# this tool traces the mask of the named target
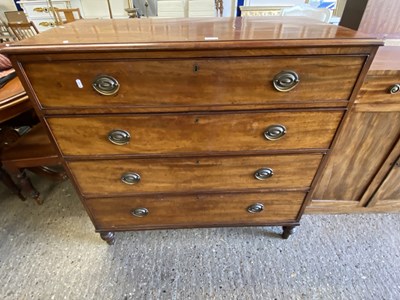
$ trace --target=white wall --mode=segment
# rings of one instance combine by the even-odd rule
[[[283,5],[297,5],[304,4],[305,2],[305,0],[247,0],[245,1],[245,5],[258,6],[262,6],[269,5],[274,6],[274,5],[278,6]],[[246,4],[247,1],[248,4]]]
[[[84,16],[84,18],[98,18],[102,19],[105,18],[109,18],[109,11],[108,7],[107,0],[80,0],[81,3],[82,13]],[[123,0],[110,0],[110,4],[113,16],[113,18],[127,18],[128,16],[124,9],[128,7],[128,2]]]
[[[13,0],[1,0],[0,3],[0,12],[1,12],[0,16],[1,20],[5,21],[6,20],[3,12],[6,11],[13,11],[17,10],[17,9]]]

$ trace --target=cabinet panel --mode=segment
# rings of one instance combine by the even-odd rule
[[[356,206],[361,199],[364,192],[386,158],[392,149],[400,133],[400,112],[388,113],[379,113],[371,112],[369,113],[352,113],[347,119],[336,144],[331,154],[320,181],[313,194],[312,199],[319,200],[341,200],[354,201]]]
[[[400,211],[400,138],[397,143],[383,165],[380,171],[375,178],[373,183],[377,181],[377,184],[372,184],[371,191],[372,196],[366,195],[367,196],[372,197],[368,203],[368,207],[377,208],[384,208],[388,211]]]
[[[377,205],[379,205],[381,200],[382,201],[395,200],[400,201],[400,158],[397,163],[394,166],[375,194],[373,198],[374,200],[378,201]]]

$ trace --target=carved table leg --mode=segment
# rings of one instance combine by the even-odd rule
[[[35,201],[38,205],[39,205],[43,204],[43,200],[40,198],[40,194],[33,186],[30,180],[27,176],[24,170],[23,172],[18,172],[16,176],[17,176],[18,181],[21,186],[21,188],[31,196]]]
[[[289,239],[287,238],[291,235],[295,232],[295,227],[297,226],[282,226],[283,230],[282,237],[284,239]]]
[[[24,196],[21,193],[21,191],[14,182],[11,178],[7,172],[0,167],[0,181],[1,181],[15,194],[23,201],[25,201],[26,200]]]
[[[100,232],[100,237],[110,245],[113,245],[115,241],[115,237],[114,232]]]

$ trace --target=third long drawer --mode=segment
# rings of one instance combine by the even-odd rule
[[[272,189],[278,190],[291,189],[301,189],[305,190],[309,187],[320,162],[323,154],[303,154],[297,155],[247,156],[175,158],[109,160],[77,161],[67,162],[70,170],[84,196],[89,197],[117,196],[154,193],[183,193],[236,191],[241,190]]]

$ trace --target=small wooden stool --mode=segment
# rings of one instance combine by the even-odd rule
[[[40,124],[38,124],[27,133],[19,138],[15,143],[4,149],[1,158],[1,162],[4,168],[9,174],[14,175],[17,179],[17,183],[23,191],[27,193],[35,200],[37,204],[42,204],[43,202],[38,191],[33,187],[28,177],[26,176],[25,169],[28,169],[40,175],[45,175],[57,180],[65,180],[67,177],[65,171],[57,172],[48,167],[51,166],[61,166],[61,162],[55,148],[48,138],[45,128]]]

